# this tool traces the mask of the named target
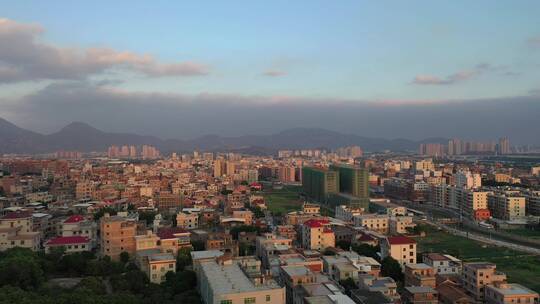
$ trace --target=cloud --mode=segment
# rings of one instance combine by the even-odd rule
[[[146,54],[142,55],[127,51],[119,51],[109,48],[64,48],[44,43],[39,40],[40,36],[45,30],[40,25],[20,23],[9,19],[0,19],[0,83],[11,83],[25,81],[48,80],[75,80],[82,79],[112,71],[126,71],[138,73],[148,77],[179,76],[197,76],[209,74],[209,67],[203,64],[191,61],[172,63],[163,63],[158,61],[150,55]]]
[[[262,73],[263,76],[274,77],[281,77],[287,75],[287,72],[279,70],[268,70]]]
[[[540,48],[540,36],[534,36],[536,37],[532,37],[527,40],[527,45],[532,48]]]
[[[413,84],[422,85],[450,85],[462,82],[476,77],[488,71],[498,70],[503,67],[495,67],[489,64],[485,63],[477,64],[477,65],[470,69],[464,70],[459,71],[453,74],[441,78],[441,77],[428,74],[423,74],[415,76],[412,82]]]
[[[133,92],[123,91],[113,87],[85,81],[67,81],[52,84],[21,99],[0,100],[0,112],[3,117],[21,126],[41,132],[53,132],[73,121],[83,121],[107,131],[126,132],[159,136],[163,138],[190,138],[211,134],[226,136],[275,133],[289,128],[306,127],[322,128],[371,137],[421,139],[431,137],[461,137],[465,139],[495,139],[501,136],[509,136],[513,143],[523,143],[540,144],[537,134],[540,111],[540,96],[530,95],[491,99],[465,100],[402,101],[396,100],[384,101],[300,98],[288,96],[266,96],[210,93],[194,95]]]
[[[530,95],[539,96],[540,96],[540,89],[531,89],[529,92]]]

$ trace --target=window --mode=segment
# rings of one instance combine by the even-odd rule
[[[252,304],[256,303],[256,299],[255,297],[251,297],[249,298],[245,298],[244,300],[244,304]]]
[[[271,296],[270,295],[266,295],[266,301],[269,302],[271,301]]]
[[[220,304],[232,304],[232,300],[222,300],[221,299]]]

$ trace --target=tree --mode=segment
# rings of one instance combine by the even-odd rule
[[[117,213],[118,212],[114,209],[110,207],[104,207],[97,211],[94,215],[94,220],[97,221],[102,217],[103,217],[105,213],[109,213],[111,215],[116,215]]]
[[[195,289],[197,282],[196,274],[192,271],[185,270],[174,273],[169,271],[166,275],[166,280],[163,285],[170,290],[173,295],[182,293],[190,290]]]
[[[240,226],[236,226],[231,228],[230,233],[233,237],[233,239],[237,240],[240,232],[255,232],[259,233],[260,232],[260,228],[255,226],[246,225],[242,225]]]
[[[255,214],[253,215],[257,218],[263,218],[265,217],[265,213],[263,211],[260,207],[257,206],[251,209],[251,211]]]
[[[368,244],[362,244],[358,245],[354,244],[352,247],[353,251],[357,252],[360,255],[371,257],[378,260],[380,259],[378,253],[381,247],[377,246],[372,246]]]
[[[130,257],[128,252],[124,251],[123,250],[120,254],[120,260],[123,264],[127,264],[129,261]]]
[[[346,240],[340,240],[336,242],[336,247],[340,248],[344,250],[349,250],[351,247],[351,242]]]
[[[77,288],[86,289],[90,291],[91,293],[95,294],[99,294],[101,295],[106,293],[106,290],[105,285],[101,279],[97,277],[91,276],[82,279],[80,283],[77,286]]]
[[[193,251],[200,251],[205,250],[206,244],[205,246],[205,242],[201,241],[193,241],[191,242],[193,249]]]
[[[27,290],[37,289],[44,280],[44,274],[37,254],[26,248],[14,248],[6,251],[5,255],[0,261],[0,286],[9,285]]]
[[[141,221],[145,221],[147,225],[151,225],[153,222],[157,213],[152,211],[147,211],[143,212],[139,212],[139,220]]]
[[[336,255],[336,252],[330,248],[326,248],[323,253],[323,255],[328,256],[332,256]]]
[[[355,281],[351,278],[347,278],[347,279],[339,281],[340,285],[344,288],[347,295],[350,295],[351,290],[357,289],[357,286]]]
[[[179,249],[177,257],[177,261],[176,265],[177,271],[183,271],[185,267],[191,265],[192,263],[191,252],[191,248],[186,247],[184,248]]]
[[[404,277],[401,267],[401,266],[398,261],[391,257],[392,256],[386,256],[381,262],[381,273],[383,276],[387,276],[392,278],[396,281],[403,281]]]

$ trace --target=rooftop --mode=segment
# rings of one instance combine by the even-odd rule
[[[329,220],[317,219],[311,219],[307,221],[302,224],[311,228],[319,228],[323,226],[324,225],[329,223]]]
[[[216,258],[224,255],[224,253],[218,250],[207,250],[205,251],[192,251],[191,254],[193,260],[205,259]]]
[[[72,224],[70,223],[76,223],[82,221],[86,220],[85,219],[82,215],[73,215],[64,221],[64,223]]]
[[[10,212],[4,215],[4,216],[0,218],[4,220],[20,219],[24,218],[28,218],[32,216],[30,212],[26,211],[13,211],[15,212]]]
[[[233,262],[231,265],[219,265],[214,261],[208,261],[201,263],[201,271],[207,279],[210,286],[214,293],[220,295],[244,293],[262,290],[276,289],[281,288],[274,281],[270,280],[267,284],[259,285],[255,285],[244,273],[237,263]]]
[[[405,287],[406,290],[413,294],[422,293],[436,293],[436,289],[435,291],[432,287],[426,286],[412,286],[408,287]]]
[[[388,236],[387,239],[388,243],[392,245],[399,245],[412,244],[416,244],[416,242],[415,240],[405,236]]]
[[[492,289],[504,295],[522,295],[539,294],[519,284],[513,283],[508,283],[506,284],[502,284],[498,286],[488,286],[488,288]]]
[[[65,237],[58,237],[51,239],[47,241],[46,245],[60,245],[83,244],[87,243],[91,240],[89,238],[81,236],[67,236]]]
[[[180,227],[173,227],[171,228],[160,228],[157,233],[157,236],[162,239],[172,239],[177,238],[177,234],[189,233],[190,232]]]

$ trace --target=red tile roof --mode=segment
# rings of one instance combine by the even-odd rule
[[[307,221],[302,224],[311,228],[319,228],[323,226],[324,224],[328,224],[329,222],[329,220],[317,219],[311,219]]]
[[[26,211],[16,211],[8,213],[1,218],[3,219],[8,219],[8,220],[12,219],[16,219],[27,218],[32,216],[30,212]]]
[[[61,245],[80,244],[84,244],[89,242],[91,240],[87,237],[79,236],[69,236],[65,237],[58,237],[51,239],[47,241],[46,245]]]
[[[363,241],[374,241],[375,239],[375,238],[367,234],[362,233],[360,237],[356,240]]]
[[[65,223],[76,223],[84,220],[84,217],[80,215],[72,215],[72,216],[68,218],[68,219],[63,222]]]
[[[415,240],[405,236],[389,236],[391,237],[387,237],[388,243],[392,245],[397,245],[412,244],[416,244],[416,242]]]
[[[189,233],[189,231],[180,227],[175,227],[171,228],[162,228],[158,230],[157,235],[160,239],[171,239],[176,238],[175,234],[185,233]]]

